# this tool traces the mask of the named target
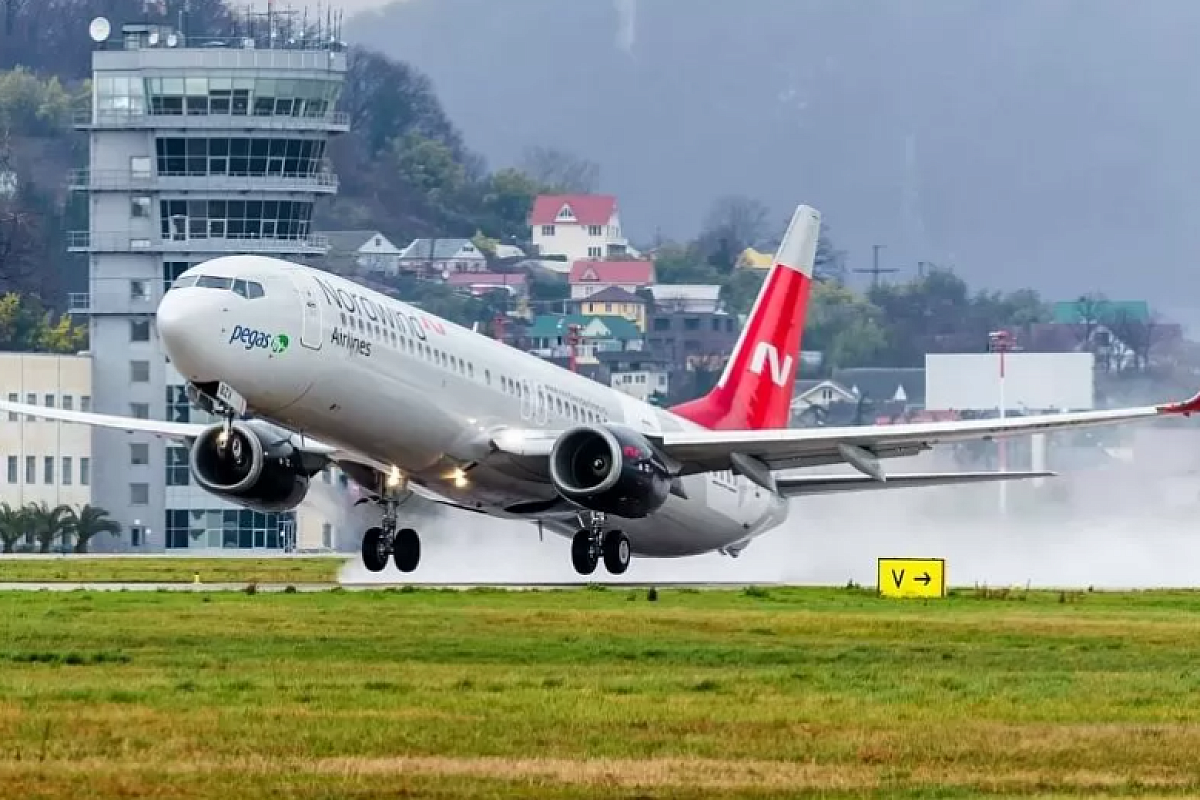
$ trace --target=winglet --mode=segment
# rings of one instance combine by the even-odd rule
[[[1179,414],[1185,416],[1189,416],[1193,413],[1200,413],[1200,392],[1198,392],[1189,399],[1181,402],[1163,404],[1156,407],[1159,414]]]

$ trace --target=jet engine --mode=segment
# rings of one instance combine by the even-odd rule
[[[564,498],[586,509],[627,518],[645,517],[659,509],[666,501],[671,489],[672,478],[662,460],[644,436],[633,430],[619,426],[579,426],[564,432],[555,443],[550,454],[550,476],[556,491]]]
[[[284,437],[248,423],[237,420],[226,438],[223,424],[214,425],[198,436],[190,451],[189,466],[195,481],[205,490],[226,500],[260,512],[280,512],[292,510],[303,501],[309,489],[310,475],[303,467],[299,454]]]

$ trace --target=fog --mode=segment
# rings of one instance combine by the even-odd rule
[[[570,564],[569,539],[547,532],[540,541],[536,525],[495,520],[450,509],[405,514],[404,522],[422,532],[423,555],[419,570],[406,577],[390,566],[382,573],[367,573],[356,556],[343,567],[339,580],[346,583],[610,583],[712,582],[875,585],[877,557],[934,557],[946,559],[949,585],[1127,588],[1200,585],[1200,532],[1195,523],[1200,493],[1196,467],[1200,441],[1193,430],[1143,430],[1131,435],[1137,446],[1119,450],[1061,448],[1051,453],[1050,465],[1062,473],[1035,486],[1030,482],[1008,484],[1008,514],[999,513],[999,486],[894,490],[794,500],[788,522],[751,543],[738,559],[713,554],[679,559],[634,559],[626,575],[614,578],[600,568],[588,579],[575,574]],[[956,468],[943,457],[932,456],[890,462],[891,472]],[[348,544],[370,521],[362,507],[341,513]],[[1056,462],[1070,462],[1072,469],[1064,469]]]

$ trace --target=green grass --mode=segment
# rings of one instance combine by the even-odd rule
[[[159,798],[594,797],[759,797],[1194,796],[1200,792],[1200,668],[1200,593],[1091,594],[958,592],[946,601],[887,601],[858,590],[774,589],[757,592],[663,590],[649,603],[644,590],[518,592],[411,590],[306,594],[0,593],[0,796],[30,798],[146,796]]]
[[[0,582],[167,583],[191,583],[196,573],[204,583],[334,583],[345,559],[324,557],[254,558],[157,558],[151,557],[109,558],[93,558],[72,555],[60,558],[42,559],[0,559]]]

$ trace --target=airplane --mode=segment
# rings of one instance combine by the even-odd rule
[[[405,504],[419,500],[504,519],[525,520],[569,538],[573,568],[586,577],[602,565],[613,576],[625,573],[633,557],[680,557],[713,552],[735,557],[752,541],[786,520],[792,498],[831,493],[964,484],[1054,476],[1053,472],[886,473],[882,461],[918,454],[940,444],[1163,418],[1200,411],[1200,393],[1186,401],[1131,408],[978,420],[849,427],[787,428],[821,217],[817,209],[799,205],[717,385],[704,396],[665,410],[331,273],[256,254],[219,257],[191,267],[174,282],[156,309],[156,326],[169,359],[187,380],[189,400],[222,421],[184,424],[0,401],[0,411],[150,434],[188,444],[191,476],[209,493],[255,511],[291,511],[306,499],[313,476],[335,465],[357,484],[381,516],[361,536],[363,565],[378,573],[392,561],[401,573],[413,572],[421,559],[419,532],[400,523]],[[805,474],[804,468],[838,463],[854,468],[844,474]]]

